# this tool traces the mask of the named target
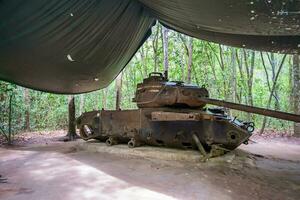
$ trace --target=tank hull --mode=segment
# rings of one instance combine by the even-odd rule
[[[79,117],[77,121],[77,126],[80,130],[80,135],[84,140],[97,139],[111,145],[122,143],[127,143],[129,147],[137,147],[143,145],[161,146],[165,147],[185,149],[199,149],[200,144],[206,152],[210,152],[215,146],[224,151],[229,151],[236,148],[241,144],[246,142],[252,134],[244,126],[244,124],[230,118],[226,114],[215,113],[205,110],[181,109],[165,108],[144,108],[133,110],[127,110],[113,111],[105,110],[88,112]],[[197,138],[199,141],[197,144]]]

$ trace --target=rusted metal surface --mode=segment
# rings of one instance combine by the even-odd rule
[[[203,113],[190,113],[166,112],[153,112],[152,111],[151,116],[152,121],[192,121],[209,120],[213,120],[214,118],[214,116],[209,114]]]
[[[177,81],[169,82],[164,78],[162,74],[158,73],[151,73],[148,78],[144,79],[143,83],[138,84],[136,93],[135,97],[133,101],[136,102],[139,108],[147,108],[162,107],[169,106],[182,108],[186,107],[193,108],[202,108],[206,104],[198,100],[199,97],[208,97],[208,92],[206,88],[192,85],[184,84],[183,82]]]
[[[185,149],[198,149],[203,156],[204,160],[210,157],[219,156],[238,147],[242,143],[246,144],[254,129],[254,124],[251,122],[243,122],[229,116],[221,108],[205,108],[205,104],[211,104],[273,117],[300,122],[300,116],[276,111],[232,103],[208,98],[209,94],[205,88],[191,85],[187,85],[181,82],[169,82],[161,73],[151,73],[148,78],[144,79],[143,83],[138,84],[136,94],[134,100],[140,109],[132,110],[108,110],[94,111],[85,113],[77,119],[77,126],[80,130],[81,137],[86,140],[93,139],[97,139],[104,142],[109,146],[115,145],[121,143],[127,143],[128,147],[132,148],[144,145],[160,146]]]
[[[197,136],[208,153],[211,149],[211,145],[219,145],[226,149],[233,150],[242,143],[248,140],[251,134],[241,123],[233,122],[229,116],[210,113],[205,113],[208,111],[198,111],[186,109],[181,110],[182,113],[178,112],[178,109],[170,108],[142,108],[144,109],[117,111],[101,111],[89,113],[85,117],[84,113],[77,121],[78,127],[81,127],[80,133],[82,138],[87,140],[93,138],[105,142],[109,145],[121,143],[128,143],[128,147],[134,147],[146,144],[156,146],[161,146],[185,149],[199,149],[192,136],[193,134]],[[203,118],[198,116],[205,116],[210,115],[212,116]],[[86,126],[90,127],[87,130]]]
[[[181,82],[169,82],[161,73],[153,73],[140,84],[138,84],[136,94],[134,100],[140,109],[132,110],[105,110],[88,112],[79,117],[77,121],[77,126],[80,130],[81,137],[86,140],[93,139],[97,139],[104,142],[109,146],[121,143],[127,143],[130,148],[137,147],[143,145],[161,146],[174,148],[189,149],[198,149],[204,157],[204,160],[210,157],[218,156],[236,148],[241,144],[247,142],[253,130],[253,124],[239,121],[230,117],[221,109],[209,109],[203,108],[206,104],[206,102],[199,101],[199,97],[209,97],[208,91],[203,87],[199,87],[191,85],[187,85]]]
[[[293,114],[289,113],[251,106],[223,101],[209,98],[209,94],[207,90],[203,87],[199,87],[194,85],[187,85],[182,82],[178,81],[169,82],[162,74],[158,73],[152,73],[148,78],[144,79],[143,83],[138,84],[136,95],[134,99],[140,109],[141,108],[170,107],[174,107],[183,108],[187,107],[192,108],[196,108],[200,109],[206,106],[206,104],[210,104],[219,106],[238,110],[262,115],[296,122],[300,122],[300,115]]]

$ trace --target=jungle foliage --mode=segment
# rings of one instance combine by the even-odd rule
[[[117,89],[119,90],[120,109],[133,109],[137,107],[132,101],[137,83],[141,82],[149,73],[154,71],[163,72],[167,65],[169,79],[183,81],[207,87],[211,97],[224,100],[289,112],[299,112],[299,88],[299,73],[299,57],[297,62],[293,55],[285,55],[274,53],[261,52],[225,46],[195,39],[170,30],[166,30],[160,25],[156,25],[153,29],[153,34],[139,50],[117,79],[104,89],[90,93],[75,95],[76,113],[77,117],[81,112],[99,109],[115,109]],[[11,116],[12,132],[17,133],[22,131],[47,130],[66,128],[68,123],[68,95],[57,95],[28,89],[5,82],[0,82],[0,132],[9,132],[9,106],[11,98]],[[293,123],[270,118],[266,120],[265,127],[270,128],[293,130]],[[235,111],[231,111],[231,115],[240,117],[245,120],[254,121],[258,129],[263,126],[264,117]]]

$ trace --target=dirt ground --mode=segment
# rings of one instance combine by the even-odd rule
[[[220,158],[212,159],[205,163],[195,162],[164,160],[159,158],[149,158],[145,156],[132,156],[126,157],[113,154],[97,152],[97,153],[77,148],[83,141],[70,142],[66,143],[57,141],[57,139],[66,133],[61,131],[53,133],[49,132],[37,134],[27,133],[27,139],[17,139],[14,146],[10,147],[4,146],[0,147],[0,199],[14,200],[33,199],[42,200],[95,199],[206,199],[299,199],[300,195],[300,143],[298,139],[287,137],[281,137],[267,138],[253,135],[253,141],[248,145],[243,145],[238,149]]]

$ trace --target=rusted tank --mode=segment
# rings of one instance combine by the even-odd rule
[[[207,108],[205,103],[211,103],[209,97],[209,91],[205,88],[187,84],[177,81],[169,81],[160,73],[152,73],[137,86],[136,94],[133,100],[137,105],[138,109],[132,110],[103,110],[88,112],[81,115],[77,120],[77,126],[80,131],[80,135],[84,140],[95,139],[105,142],[109,146],[121,143],[127,143],[128,147],[132,148],[144,145],[160,146],[173,148],[190,149],[198,149],[205,158],[217,156],[221,155],[236,148],[243,143],[247,144],[249,138],[254,130],[254,124],[251,122],[243,122],[227,115],[223,108]],[[244,110],[240,106],[238,110]],[[224,101],[220,101],[224,105]],[[266,111],[266,109],[261,110]]]

